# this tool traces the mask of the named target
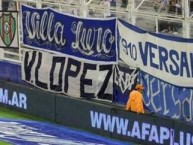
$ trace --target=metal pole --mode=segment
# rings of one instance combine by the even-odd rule
[[[2,10],[2,0],[0,0],[0,10]]]
[[[183,37],[188,38],[190,38],[190,22],[188,20],[190,16],[189,1],[190,0],[183,0],[182,3],[182,8],[184,8],[183,15],[184,15],[183,28],[182,33],[183,31]]]
[[[36,3],[36,7],[38,8],[42,8],[42,0],[37,0]]]
[[[86,0],[82,0],[81,3],[82,15],[83,17],[87,17],[87,4]]]
[[[134,26],[136,23],[136,19],[135,10],[136,12],[135,7],[135,2],[136,1],[132,0],[131,9],[131,22]]]

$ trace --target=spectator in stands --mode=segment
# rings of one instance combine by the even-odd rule
[[[111,0],[111,6],[115,7],[116,5],[116,0]]]
[[[173,21],[162,21],[159,23],[158,30],[160,32],[165,32],[175,34],[177,34],[179,29],[179,28],[183,27],[177,22]],[[182,14],[182,10],[180,5],[175,1],[177,0],[170,0],[168,9],[168,13],[171,14],[180,14],[178,15]]]
[[[7,11],[9,6],[9,2],[11,1],[8,0],[2,0],[2,11]]]
[[[171,0],[169,3],[168,13],[173,14],[182,14],[182,9],[180,5],[175,1],[177,0]]]
[[[182,9],[180,5],[175,1],[177,0],[171,0],[170,3],[168,11],[168,13],[172,14],[181,15],[182,13]],[[175,22],[170,22],[169,25],[169,31],[173,33],[176,33],[181,26],[178,24],[180,23],[178,23],[174,21]]]
[[[126,8],[127,8],[128,2],[128,0],[122,0],[122,2],[121,7]]]
[[[154,9],[157,11],[162,8],[167,10],[168,4],[169,6],[169,1],[167,0],[155,0],[154,3]]]
[[[12,10],[16,10],[17,9],[16,6],[16,2],[12,0],[2,0],[2,11],[6,11],[10,10],[8,11]]]
[[[139,84],[138,83],[135,87],[135,90],[132,90],[130,94],[129,93],[129,98],[126,105],[126,110],[128,111],[132,111],[138,113],[144,113],[143,99],[142,92],[144,88],[143,85]]]
[[[189,5],[190,13],[190,17],[193,13],[193,0],[190,0]]]

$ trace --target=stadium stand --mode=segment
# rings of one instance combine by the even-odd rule
[[[46,9],[46,11],[51,11],[52,13],[57,13],[58,18],[70,17],[69,19],[73,19],[71,22],[74,22],[74,19],[81,19],[81,22],[88,18],[90,21],[92,18],[105,18],[102,21],[113,20],[112,23],[107,23],[113,26],[108,28],[108,31],[110,28],[115,31],[114,29],[118,21],[120,25],[119,31],[121,33],[119,38],[117,38],[123,49],[119,49],[119,51],[122,51],[122,55],[127,54],[127,56],[121,56],[127,62],[127,59],[130,59],[131,56],[134,61],[136,59],[134,50],[139,53],[139,51],[143,62],[140,62],[145,71],[144,65],[146,63],[152,63],[148,66],[147,70],[150,70],[150,72],[155,69],[159,70],[158,74],[162,74],[163,71],[170,71],[170,72],[165,73],[166,75],[172,76],[174,79],[170,79],[175,81],[179,84],[180,81],[175,80],[178,76],[180,79],[186,79],[185,83],[186,86],[178,86],[174,85],[176,83],[165,82],[156,76],[151,76],[152,74],[143,74],[144,72],[137,68],[133,69],[133,68],[124,64],[122,67],[117,65],[114,73],[117,73],[117,80],[112,80],[121,86],[124,83],[123,88],[119,88],[121,91],[125,89],[124,87],[127,86],[129,81],[131,87],[131,84],[134,85],[134,81],[132,82],[132,77],[138,74],[138,71],[140,70],[142,79],[142,75],[146,77],[144,82],[148,82],[145,84],[147,89],[146,93],[146,98],[150,100],[149,102],[146,102],[154,112],[147,112],[151,114],[148,114],[145,119],[148,119],[150,115],[153,119],[149,122],[155,123],[153,113],[161,117],[163,115],[168,116],[174,119],[184,120],[188,122],[192,122],[192,89],[185,88],[191,84],[189,78],[192,74],[192,62],[191,60],[193,56],[191,52],[187,48],[191,47],[192,41],[191,38],[193,38],[193,15],[191,13],[192,11],[191,0],[181,0],[177,1],[177,4],[173,5],[170,3],[164,8],[163,5],[155,6],[155,0],[110,0],[110,14],[107,15],[103,13],[106,12],[107,7],[101,5],[101,0],[20,0],[9,1],[9,4],[6,10],[1,11],[1,15],[6,14],[6,11],[9,10],[12,12],[12,18],[11,19],[18,18],[18,27],[17,27],[19,43],[14,43],[11,45],[9,43],[4,42],[6,46],[3,47],[0,50],[1,67],[5,67],[1,73],[2,76],[6,76],[10,71],[5,66],[7,66],[6,62],[13,62],[11,64],[17,64],[14,69],[20,75],[23,70],[23,77],[26,77],[24,80],[33,86],[35,84],[37,86],[32,89],[26,87],[27,92],[29,89],[29,94],[25,96],[22,92],[19,93],[21,95],[21,101],[22,103],[18,104],[14,102],[14,99],[11,99],[10,104],[6,104],[7,102],[3,102],[5,105],[10,105],[26,109],[27,105],[22,105],[22,103],[25,103],[27,96],[31,96],[34,104],[39,101],[41,102],[37,106],[39,105],[41,109],[39,110],[32,105],[29,107],[29,110],[36,114],[36,112],[41,114],[38,115],[48,116],[50,115],[50,118],[59,119],[59,121],[67,123],[67,124],[74,125],[74,122],[71,121],[71,117],[73,118],[73,121],[76,119],[73,113],[76,113],[75,107],[79,105],[80,99],[86,109],[78,110],[80,114],[84,114],[81,111],[90,110],[89,98],[84,99],[81,98],[82,92],[86,83],[77,87],[81,90],[76,94],[77,96],[66,96],[68,99],[64,99],[64,96],[53,93],[53,96],[49,94],[49,91],[56,91],[58,86],[62,88],[61,90],[64,91],[64,88],[61,87],[63,85],[67,91],[64,94],[68,92],[68,84],[62,84],[68,82],[68,75],[71,77],[73,83],[73,78],[75,83],[76,81],[87,81],[86,77],[87,69],[93,69],[93,74],[99,70],[95,70],[95,67],[102,69],[110,67],[106,65],[104,68],[96,66],[92,63],[91,66],[84,62],[80,62],[66,57],[67,61],[70,64],[64,67],[61,64],[60,69],[57,68],[56,72],[60,70],[59,75],[56,77],[61,84],[57,86],[54,81],[52,80],[51,74],[54,75],[55,67],[57,60],[54,59],[57,57],[64,60],[63,56],[54,56],[55,54],[53,52],[51,54],[50,51],[43,51],[43,49],[36,53],[34,50],[30,50],[34,48],[41,48],[43,39],[36,39],[36,35],[39,37],[39,34],[36,29],[40,30],[39,20],[37,20],[37,27],[34,30],[35,45],[31,45],[27,38],[25,41],[21,41],[23,36],[28,36],[30,27],[33,27],[34,24],[28,25],[26,23],[22,23],[22,26],[26,28],[23,31],[27,31],[26,35],[21,32],[21,22],[27,22],[23,20],[28,18],[24,18],[21,20],[20,13],[21,4],[25,4],[32,7],[22,6],[25,7],[25,12],[30,12],[40,14],[42,9],[35,9],[34,8],[45,8],[48,7],[53,9]],[[105,100],[103,109],[108,108],[105,115],[107,118],[111,118],[109,115],[110,114],[114,116],[112,118],[117,119],[117,114],[122,114],[127,116],[127,111],[119,109],[124,105],[120,104],[113,104],[113,101]],[[91,30],[87,27],[83,28],[81,39],[79,39],[83,46],[88,40],[89,35],[92,35],[93,29]],[[76,76],[74,78],[68,74],[76,75],[75,72],[70,70],[71,65],[76,65],[76,63],[81,65],[76,67],[81,69],[79,71],[83,74],[77,75],[79,77],[82,77],[77,79]],[[45,91],[45,97],[42,97],[39,89],[35,89],[36,87],[46,86],[48,84],[53,85]],[[161,126],[160,128],[166,130],[168,134],[168,139],[169,139],[170,126],[172,126],[176,120],[172,121],[165,119],[166,122],[170,122],[167,124],[168,128],[162,128],[161,123],[159,125]],[[48,81],[43,83],[37,79],[39,79],[38,75],[41,75],[42,78],[44,78],[43,74],[50,75],[45,80]],[[100,108],[101,98],[94,100],[91,99],[91,102]],[[130,42],[130,35],[125,34],[125,31],[130,34],[133,34],[140,37],[135,38]],[[91,116],[99,115],[104,116],[104,113],[90,111]],[[70,23],[68,29],[74,36],[75,32],[72,26],[73,23]],[[49,101],[53,104],[53,109],[50,108],[50,111],[53,111],[54,109],[59,112],[54,112],[51,114],[47,109],[50,107]],[[58,49],[57,44],[50,39],[49,41],[54,49]],[[68,111],[68,106],[64,112],[63,108],[61,107],[69,105],[74,112],[72,113]],[[76,102],[74,106],[65,101],[69,99],[69,102],[74,102],[75,97]],[[115,22],[116,19],[106,19],[106,17],[119,18],[119,20]],[[125,132],[123,134],[127,140],[127,135],[130,136],[130,132],[126,134]],[[44,30],[47,28],[44,21],[41,28],[45,26],[46,28],[42,30],[44,34]],[[101,48],[97,47],[98,50],[102,48],[103,45],[106,45],[100,40],[101,43]],[[14,89],[11,97],[14,98],[16,96]],[[96,92],[96,94],[92,92],[95,96],[100,95],[101,92]],[[84,123],[88,121],[82,121],[83,125],[78,125],[80,126],[89,125]],[[139,39],[148,36],[149,39],[143,40]],[[37,95],[32,95],[35,90],[38,90]],[[48,64],[44,66],[44,63],[42,61],[45,61],[45,57]],[[108,26],[101,23],[100,28]],[[5,31],[9,28],[6,24],[4,28]],[[144,116],[140,116],[140,121],[143,121]],[[66,115],[66,111],[69,118],[62,118]],[[93,43],[95,40],[95,33],[93,34]],[[60,82],[60,77],[66,81]],[[27,77],[32,76],[32,79],[28,80]],[[174,129],[180,128],[178,127],[178,122]],[[16,90],[24,91],[19,87]],[[2,93],[8,91],[1,89]],[[44,104],[44,99],[47,99],[48,101],[46,105],[46,100]],[[112,130],[109,129],[109,134],[111,135]],[[94,19],[98,24],[99,19]],[[62,33],[58,32],[62,38],[63,37]],[[95,29],[98,33],[101,29]],[[70,49],[73,43],[69,42],[70,46]],[[59,14],[65,13],[64,17]],[[86,55],[83,55],[83,59],[87,57]],[[21,56],[25,57],[23,62]],[[32,66],[29,65],[35,65],[33,67],[34,70],[31,69]],[[186,48],[184,51],[179,48]],[[107,82],[100,80],[102,77],[99,80],[99,82]],[[57,99],[57,106],[54,106]],[[171,11],[170,6],[174,6]],[[61,24],[60,19],[57,24]],[[111,98],[112,97],[112,93],[108,97]],[[51,100],[47,99],[47,97],[51,97]],[[117,134],[121,134],[118,129]],[[88,46],[89,48],[84,47],[87,49],[90,49],[90,45]],[[135,33],[132,30],[138,30]],[[25,46],[21,43],[24,42],[26,45]],[[116,49],[115,43],[113,49]],[[112,88],[112,82],[109,83]],[[160,118],[155,117],[156,119],[161,120]],[[142,122],[143,125],[149,125]],[[130,73],[132,71],[132,76],[131,78]],[[139,115],[133,114],[134,117]],[[187,127],[186,130],[192,129]],[[93,25],[90,26],[90,23],[88,25],[93,28]],[[143,33],[151,35],[143,35]],[[171,41],[167,41],[168,37]],[[43,69],[40,69],[40,67],[42,65]],[[2,83],[5,87],[6,83]],[[101,86],[105,88],[107,85]],[[131,28],[131,29],[126,29],[126,27]],[[12,86],[9,84],[6,87]],[[72,89],[72,92],[77,92]],[[137,121],[133,120],[134,124]],[[62,24],[66,22],[61,21]],[[185,46],[182,45],[187,42]],[[94,75],[90,74],[92,78]],[[0,0],[0,3],[4,1]],[[56,31],[52,31],[53,34]],[[177,36],[177,37],[171,37],[171,36]],[[182,38],[188,38],[188,39],[182,39]],[[174,42],[173,45],[170,42]],[[132,48],[130,52],[128,50]],[[9,65],[11,69],[12,65]],[[48,69],[44,72],[44,69]],[[21,82],[21,76],[19,76]],[[77,84],[75,84],[74,90]],[[119,92],[116,95],[119,96]],[[124,101],[124,97],[121,98]],[[44,114],[44,111],[48,112]],[[190,136],[187,132],[187,136]],[[24,52],[25,48],[27,51]],[[46,56],[43,58],[42,55]],[[86,28],[88,28],[88,32],[87,31]],[[162,35],[157,35],[158,33]],[[101,37],[99,39],[104,39]],[[136,48],[141,48],[137,50]],[[88,78],[88,83],[90,83]],[[163,145],[163,140],[161,141]],[[88,36],[85,36],[88,33]],[[162,44],[163,41],[166,41]],[[28,49],[27,46],[30,46]],[[56,39],[58,41],[58,37]],[[128,120],[125,121],[127,123]]]

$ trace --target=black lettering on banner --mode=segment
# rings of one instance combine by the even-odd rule
[[[105,94],[105,91],[108,85],[110,78],[112,74],[113,68],[112,70],[113,66],[111,65],[100,65],[99,67],[99,71],[108,71],[103,83],[103,84],[98,94],[98,98],[103,99],[112,100],[112,94]]]
[[[64,82],[65,81],[64,85],[65,84],[64,88],[64,92],[67,93],[69,85],[68,80],[69,76],[73,77],[77,77],[78,73],[79,74],[81,66],[81,62],[78,61],[74,59],[70,58],[69,57],[68,62],[66,70],[65,78]],[[74,70],[71,70],[71,67],[73,66],[77,67],[76,68],[75,72]],[[78,79],[77,81],[79,81]]]
[[[137,51],[136,46],[137,45],[133,44],[130,49],[130,53],[131,57],[133,60],[137,60]]]
[[[91,64],[85,63],[84,65],[83,72],[81,76],[80,81],[81,82],[80,85],[80,89],[81,97],[86,97],[88,99],[92,97],[94,97],[94,93],[90,94],[92,93],[85,93],[85,85],[92,85],[92,79],[85,78],[86,75],[88,70],[95,70],[96,72],[96,64]]]
[[[123,51],[124,51],[126,55],[128,55],[127,42],[125,39],[120,38],[121,42],[121,43],[123,46],[124,47]]]
[[[31,71],[32,67],[34,64],[36,56],[36,52],[34,51],[33,50],[32,57],[29,63],[28,64],[29,56],[29,52],[26,52],[24,58],[24,71],[25,73],[24,72],[25,78],[25,80],[30,81],[31,77]]]
[[[40,51],[38,54],[38,60],[37,65],[35,69],[35,84],[40,87],[46,89],[48,89],[48,85],[47,84],[40,81],[39,80],[39,69],[41,65],[42,61],[42,54]]]
[[[50,89],[56,91],[62,91],[62,85],[63,79],[62,79],[64,68],[65,63],[66,59],[65,57],[53,57],[51,70],[50,71],[50,78],[49,76],[50,80]],[[57,75],[58,79],[57,79],[58,81],[58,85],[54,85],[54,81],[55,83],[54,78],[55,80],[54,76],[54,72],[56,68],[56,64],[60,64],[59,74],[57,70],[56,72],[58,73],[58,77]]]
[[[24,71],[23,75],[29,75],[28,80],[25,79],[28,77],[22,76],[25,80],[34,85],[45,90],[52,91],[58,93],[62,93],[66,94],[70,96],[81,97],[89,97],[89,98],[98,96],[96,98],[103,99],[112,100],[112,92],[113,82],[110,81],[113,69],[113,65],[102,65],[90,63],[85,63],[75,59],[67,57],[63,57],[54,55],[44,55],[44,52],[31,51],[27,52],[26,50],[23,57],[25,62],[23,60],[22,66]],[[92,72],[98,73],[99,79],[94,76]]]

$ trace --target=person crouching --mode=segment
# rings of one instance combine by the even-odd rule
[[[139,84],[138,83],[135,87],[135,90],[132,90],[129,95],[129,98],[126,105],[126,110],[128,111],[132,111],[138,113],[144,113],[145,111],[144,112],[143,99],[142,92],[144,88],[143,85]]]

